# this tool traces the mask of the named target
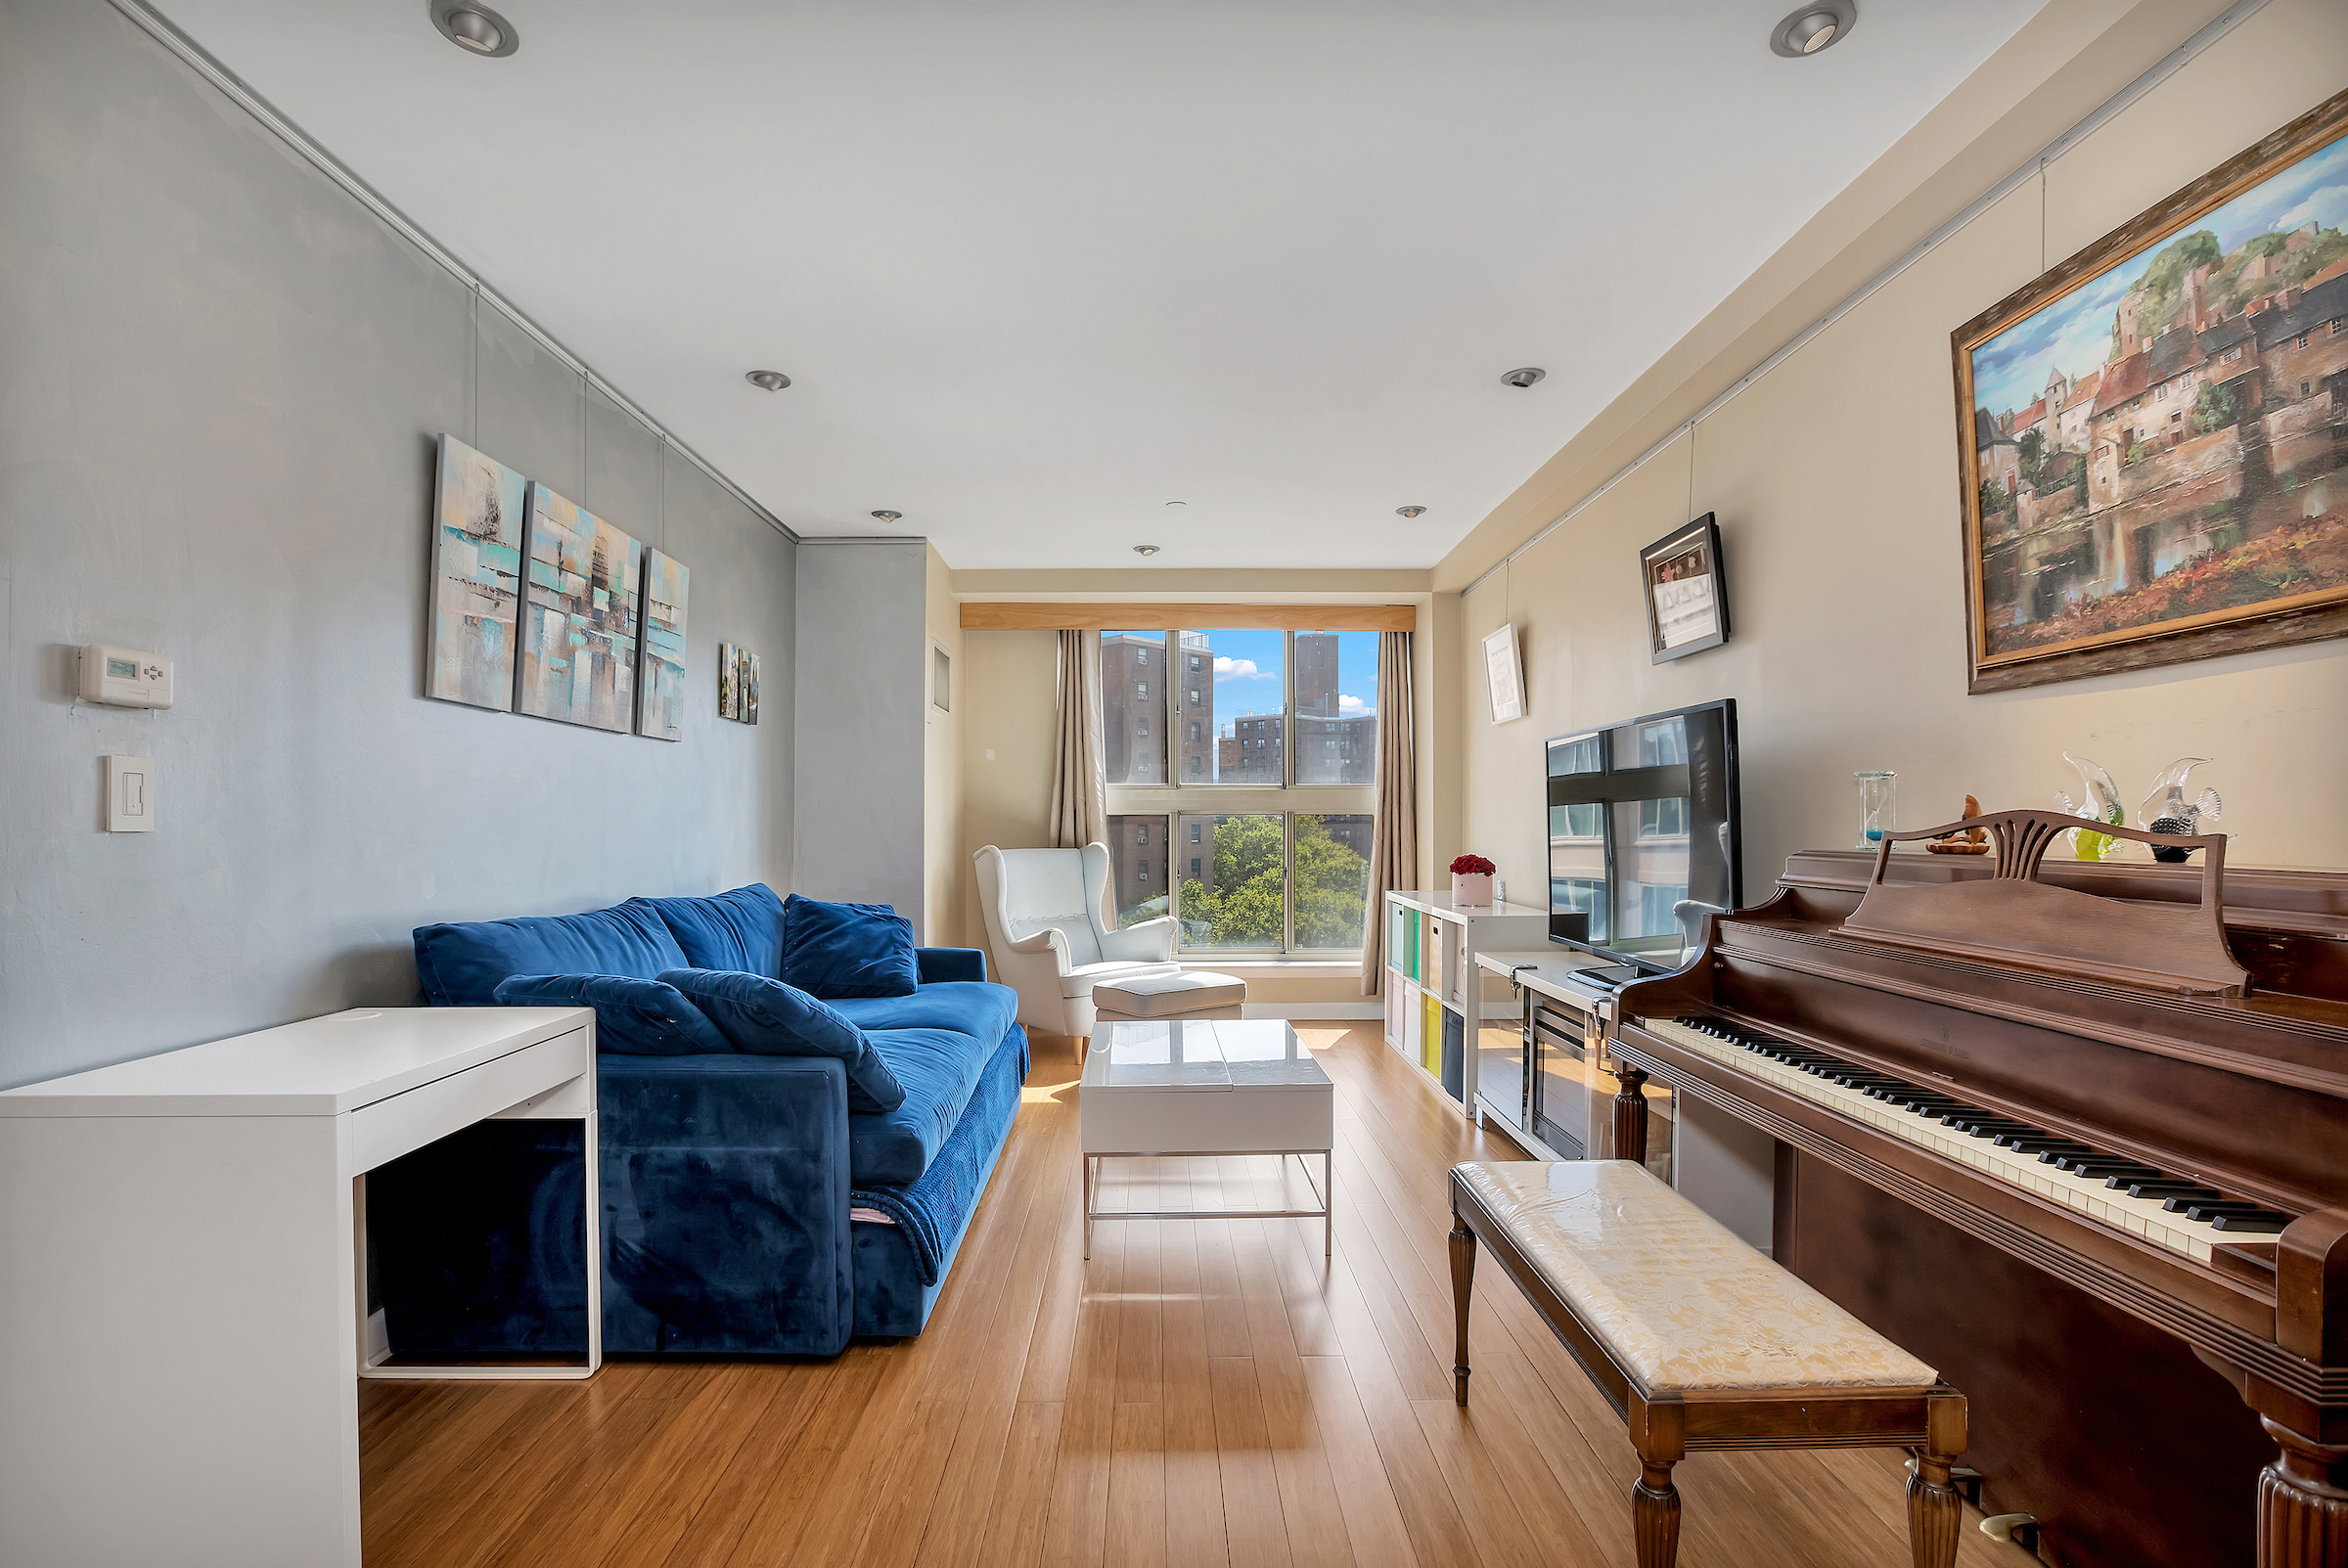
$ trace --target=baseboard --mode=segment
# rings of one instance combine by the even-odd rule
[[[1347,1020],[1383,1018],[1381,1005],[1372,998],[1356,1003],[1248,1003],[1242,1005],[1242,1016],[1248,1018],[1282,1018],[1303,1020]]]

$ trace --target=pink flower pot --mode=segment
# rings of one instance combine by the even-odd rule
[[[1452,874],[1452,901],[1455,906],[1475,907],[1487,907],[1493,904],[1493,876],[1489,874]]]

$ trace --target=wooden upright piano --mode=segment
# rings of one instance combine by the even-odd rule
[[[1777,1139],[1777,1259],[1967,1391],[1986,1509],[2035,1515],[2045,1557],[2065,1564],[2348,1568],[2348,874],[2224,870],[2222,834],[2177,842],[2114,827],[2112,837],[2197,851],[2198,865],[2045,860],[2076,819],[2010,811],[1953,827],[1987,827],[1993,855],[1813,852],[1790,856],[1774,901],[1709,919],[1697,960],[1617,993],[1607,1044],[1617,1079],[1615,1152],[1643,1158],[1648,1082],[1657,1079]]]

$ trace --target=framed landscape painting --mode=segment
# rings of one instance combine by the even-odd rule
[[[2082,252],[1953,334],[1961,449],[1971,691],[1978,693],[2080,678],[2348,634],[2348,93],[2341,93]]]
[[[532,480],[529,489],[529,531],[517,711],[625,734],[633,728],[643,547],[635,538]]]
[[[428,695],[503,712],[512,709],[524,515],[525,477],[445,433],[439,437],[433,514]]]

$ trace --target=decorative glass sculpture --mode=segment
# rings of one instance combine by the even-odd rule
[[[2066,751],[2061,755],[2081,774],[2082,799],[2075,804],[2066,792],[2058,791],[2055,798],[2060,811],[2099,823],[2125,825],[2126,815],[2117,786],[2106,771],[2090,759],[2075,757]],[[2083,829],[2073,830],[2074,855],[2081,860],[2098,862],[2112,857],[2117,842],[2106,834]]]
[[[2222,815],[2222,800],[2214,788],[2203,788],[2197,797],[2189,800],[2186,794],[2187,780],[2193,770],[2212,759],[2189,756],[2172,763],[2158,777],[2137,812],[2137,826],[2153,833],[2187,836],[2202,833],[2203,824]],[[2153,846],[2151,853],[2156,862],[2184,863],[2191,851],[2182,847]]]
[[[1860,771],[1854,775],[1860,790],[1861,835],[1855,847],[1864,850],[1875,850],[1887,833],[1897,831],[1895,773],[1889,770]]]

